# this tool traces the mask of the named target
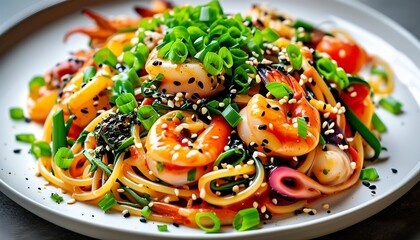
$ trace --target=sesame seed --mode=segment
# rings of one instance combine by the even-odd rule
[[[76,201],[76,199],[72,198],[68,200],[67,203],[68,204],[70,205],[75,203]]]
[[[264,204],[261,208],[261,213],[265,213],[266,211],[266,207]]]
[[[235,185],[232,189],[233,192],[238,193],[239,191],[239,186],[237,185]]]
[[[276,198],[273,198],[272,201],[273,204],[277,205],[278,201]]]
[[[128,218],[130,215],[129,211],[126,209],[122,211],[123,216],[126,218]]]
[[[253,165],[254,164],[254,160],[250,160],[248,161],[247,162],[248,165]]]
[[[203,187],[200,191],[200,198],[203,198],[201,199],[205,198],[206,194],[206,192],[204,188]]]
[[[146,217],[145,219],[142,215],[142,218],[141,216],[139,220],[141,221],[139,222],[146,223],[147,223]]]
[[[125,192],[125,190],[121,188],[119,188],[118,187],[117,192],[121,193]]]
[[[191,196],[192,199],[195,200],[197,199],[196,195],[193,193]]]
[[[175,195],[178,196],[179,196],[179,189],[175,188],[174,191]]]
[[[353,98],[357,96],[357,92],[352,92],[350,95],[350,97],[354,97]]]
[[[256,208],[258,208],[258,202],[254,201],[253,203],[253,207]]]
[[[272,123],[268,123],[270,124],[268,126],[271,131],[273,131],[274,127]]]
[[[322,207],[325,209],[329,209],[330,207],[331,206],[327,203],[323,203],[325,204],[322,204]]]
[[[391,168],[392,173],[398,173],[398,170],[394,168]]]
[[[201,107],[201,112],[203,115],[207,113],[208,111],[209,110],[205,107],[203,107],[202,109]]]
[[[164,129],[168,128],[168,125],[165,123],[164,122],[161,126],[162,129]]]

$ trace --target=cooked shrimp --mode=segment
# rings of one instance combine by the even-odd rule
[[[316,151],[316,155],[311,170],[312,172],[320,183],[326,185],[336,185],[344,182],[348,180],[352,174],[353,174],[354,170],[351,166],[351,160],[347,154],[342,150],[335,145],[327,144],[326,147],[326,151],[322,150],[319,146]]]
[[[185,92],[185,98],[207,98],[223,90],[224,88],[224,79],[221,74],[220,76],[213,76],[208,73],[201,62],[196,59],[188,59],[183,63],[179,64],[173,63],[169,60],[165,60],[159,57],[158,56],[158,52],[155,48],[150,54],[145,67],[146,71],[153,77],[157,76],[160,73],[164,75],[163,79],[161,81],[160,90],[170,94],[175,94],[179,92]]]
[[[265,6],[262,6],[254,4],[251,9],[251,13],[253,24],[261,28],[269,27],[278,33],[281,37],[285,37],[290,39],[293,35],[295,30],[291,25],[293,20],[291,17],[287,16],[283,13],[278,12]],[[279,17],[285,18],[285,21],[279,20]]]
[[[206,172],[211,170],[211,165],[223,151],[228,142],[231,131],[229,124],[220,116],[215,116],[212,122],[207,126],[192,113],[183,111],[172,111],[162,116],[157,120],[149,131],[146,140],[147,160],[149,169],[153,172],[154,175],[164,181],[177,186],[194,182]],[[195,170],[195,174],[189,174],[187,173]]]
[[[76,33],[81,33],[86,35],[91,38],[91,46],[97,47],[101,47],[102,45],[108,38],[119,30],[126,28],[137,28],[138,26],[139,19],[134,19],[126,17],[117,17],[113,19],[108,19],[90,10],[85,9],[81,12],[86,15],[93,20],[97,25],[93,27],[76,27],[67,32],[64,38],[65,42],[72,35]]]
[[[238,135],[248,144],[253,143],[257,144],[256,150],[263,152],[268,156],[290,157],[303,155],[314,149],[317,145],[319,140],[320,126],[320,117],[318,112],[308,101],[304,96],[303,90],[293,77],[285,75],[279,71],[267,69],[259,66],[259,71],[262,79],[270,81],[284,82],[290,86],[294,93],[294,97],[288,102],[282,103],[282,101],[266,98],[259,94],[253,96],[246,107],[241,110],[240,114],[243,120],[238,124]],[[307,134],[306,138],[299,136],[297,125],[297,117],[305,118],[307,126]]]

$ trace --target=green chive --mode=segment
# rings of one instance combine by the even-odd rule
[[[293,68],[293,69],[298,70],[300,70],[302,67],[302,55],[300,50],[297,46],[293,44],[289,44],[286,48],[286,50]]]
[[[102,48],[94,54],[93,58],[96,65],[106,64],[112,67],[115,67],[117,63],[118,63],[117,58],[109,48]]]
[[[218,54],[221,58],[223,61],[223,65],[227,68],[231,68],[233,65],[233,58],[231,52],[226,47],[222,47],[219,51]]]
[[[124,187],[126,186],[122,187],[123,190],[124,188],[124,191],[130,194],[137,202],[138,203],[144,206],[148,206],[149,202],[150,203],[148,199],[144,197],[139,196],[137,193],[128,187]]]
[[[379,177],[379,175],[376,169],[374,168],[365,168],[361,170],[360,177],[361,180],[366,180],[373,181],[378,179]]]
[[[60,147],[67,147],[67,143],[66,130],[64,120],[64,116],[62,108],[53,115],[52,132],[52,150],[53,157]]]
[[[273,30],[272,28],[268,27],[266,28],[262,31],[262,35],[267,41],[271,43],[274,42],[280,38],[278,37],[280,37],[278,33]]]
[[[99,207],[105,212],[106,212],[112,208],[117,202],[114,196],[111,192],[109,192],[104,196],[98,204]]]
[[[9,114],[11,119],[16,120],[21,120],[25,119],[24,112],[22,108],[18,107],[11,107],[13,108],[9,108]]]
[[[129,136],[131,137],[126,138],[117,149],[117,152],[119,152],[124,150],[130,146],[134,144],[134,136]]]
[[[23,133],[21,134],[17,134],[15,135],[15,139],[20,142],[29,143],[33,143],[35,141],[35,137],[34,134]]]
[[[168,58],[171,62],[176,63],[183,63],[186,59],[188,55],[188,50],[186,46],[182,41],[178,40],[172,44],[172,45],[170,50],[168,54]]]
[[[271,83],[267,83],[265,86],[270,93],[276,98],[282,98],[286,96],[290,96],[288,95],[294,92],[290,89],[290,88],[286,83],[274,82],[269,82]]]
[[[316,68],[318,72],[328,80],[329,80],[333,79],[336,72],[337,67],[336,64],[333,63],[331,59],[323,58],[322,58],[316,61]]]
[[[91,66],[90,66],[86,68],[83,73],[83,82],[85,83],[89,82],[91,78],[93,78],[95,76],[97,71],[95,67]]]
[[[109,176],[112,174],[112,170],[99,159],[95,157],[92,156],[88,151],[84,150],[83,153],[87,159],[90,163],[93,169],[97,167],[98,167]]]
[[[143,106],[138,109],[137,116],[138,119],[146,130],[148,131],[157,120],[159,118],[159,114],[156,111],[152,106],[146,105],[147,106]]]
[[[387,81],[388,80],[388,76],[385,70],[384,69],[377,66],[372,66],[371,70],[370,71],[371,74],[377,75],[381,77],[382,78]]]
[[[389,96],[387,97],[381,98],[379,101],[379,105],[388,111],[395,115],[400,114],[402,111],[402,103],[394,99],[393,97]]]
[[[223,110],[222,115],[228,123],[229,123],[231,127],[236,127],[242,119],[240,115],[237,110],[233,108],[231,104],[230,104]]]
[[[221,222],[220,220],[215,213],[211,212],[197,212],[195,216],[195,220],[198,227],[203,230],[207,233],[215,233],[220,231],[221,227]],[[213,222],[212,227],[206,227],[201,224],[202,217],[203,218],[207,218],[211,220]]]
[[[158,172],[162,172],[164,168],[164,164],[161,162],[157,162],[157,170]]]
[[[64,200],[63,197],[56,193],[51,193],[51,194],[50,198],[55,201],[55,202],[59,204],[60,203]]]
[[[146,218],[147,219],[150,215],[152,212],[149,206],[144,206],[141,211],[142,216]]]
[[[43,86],[47,85],[46,84],[44,77],[40,76],[36,76],[30,80],[29,83],[29,92],[32,93],[36,90]]]
[[[315,28],[312,24],[307,22],[300,19],[297,19],[293,24],[292,26],[297,29],[298,28],[302,27],[303,28],[306,30],[311,31],[315,29]]]
[[[297,120],[298,135],[303,138],[306,139],[307,135],[307,124],[305,118],[302,117],[298,117]]]
[[[325,144],[326,146],[326,142],[323,136],[321,135],[319,135],[319,141],[320,145],[324,146]]]
[[[248,230],[255,227],[259,225],[260,221],[259,213],[257,209],[255,208],[249,208],[241,210],[235,215],[233,222],[233,227],[238,231],[243,231]]]
[[[166,224],[162,224],[164,225],[157,225],[158,231],[163,232],[168,232],[168,228]]]
[[[124,93],[120,95],[119,95],[115,102],[120,112],[125,113],[125,114],[133,112],[134,110],[138,105],[136,100],[133,94],[129,93]]]
[[[339,85],[341,89],[344,89],[348,87],[350,83],[346,72],[341,68],[337,68],[336,71],[335,76],[334,74],[333,80]]]
[[[68,169],[71,165],[74,159],[74,155],[71,149],[69,149],[65,147],[62,147],[58,149],[54,156],[54,163],[60,168],[64,169]]]
[[[39,141],[34,141],[31,146],[30,152],[38,159],[38,158],[46,156],[51,156],[52,154],[50,145],[46,142],[42,141],[37,140]]]
[[[79,143],[84,142],[87,136],[90,132],[89,132],[85,130],[83,130],[80,134],[76,141],[76,143]]]

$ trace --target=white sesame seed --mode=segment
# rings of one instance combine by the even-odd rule
[[[153,175],[153,172],[151,170],[147,173],[149,173],[149,175]]]
[[[163,201],[166,203],[169,203],[170,201],[170,199],[168,195],[167,197],[165,197]]]
[[[175,195],[178,196],[179,196],[179,189],[175,188],[174,191]]]
[[[233,192],[238,193],[239,191],[239,186],[237,185],[235,185],[232,189]]]
[[[196,195],[193,193],[191,196],[192,199],[195,200],[197,199]]]
[[[350,165],[353,170],[356,169],[356,162],[353,162],[353,160],[350,164]]]
[[[76,199],[72,198],[68,200],[67,203],[68,204],[70,205],[75,203],[76,201]]]
[[[273,131],[274,127],[272,123],[270,122],[268,125],[269,129]]]
[[[277,205],[278,201],[275,197],[274,199],[273,197],[272,202],[274,205]]]
[[[168,101],[167,105],[171,108],[174,108],[174,102],[172,100],[168,100]]]
[[[122,193],[126,190],[123,190],[125,189],[119,188],[118,187],[117,192]]]
[[[254,160],[250,160],[246,162],[248,163],[246,164],[250,165],[253,165],[254,164]],[[254,151],[254,153],[255,153],[255,152]]]
[[[322,207],[325,209],[329,209],[330,207],[331,206],[327,203],[323,203],[325,204],[322,204]]]
[[[201,199],[205,198],[206,194],[206,192],[204,188],[203,187],[200,191],[200,198],[203,198]]]
[[[261,213],[265,213],[266,211],[266,207],[264,204],[261,208]]]
[[[350,96],[350,97],[354,97],[353,98],[357,96],[357,91],[356,93],[355,91],[351,93]]]
[[[256,208],[258,208],[258,202],[254,201],[253,203],[253,207]]]
[[[243,178],[246,179],[250,178],[249,177],[249,175],[245,174],[243,174]]]

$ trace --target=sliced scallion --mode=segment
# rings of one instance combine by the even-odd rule
[[[240,115],[236,109],[231,106],[233,105],[230,104],[223,110],[222,115],[229,124],[230,126],[235,127],[237,126],[242,119]]]
[[[308,133],[307,132],[307,124],[305,118],[301,117],[297,117],[297,123],[298,135],[303,138],[305,139],[306,138]]]
[[[36,158],[38,158],[46,156],[51,156],[52,152],[51,151],[50,145],[47,142],[38,140],[32,143],[30,151]]]
[[[46,83],[44,77],[40,76],[34,76],[29,82],[29,92],[32,93],[36,90],[43,86],[45,86]]]
[[[260,221],[259,213],[257,209],[255,208],[249,208],[241,210],[235,215],[235,216],[233,220],[233,227],[238,231],[243,231],[248,230],[255,227],[259,225]]]
[[[28,133],[20,133],[22,134],[17,134],[15,135],[15,139],[20,142],[31,143],[33,143],[35,141],[35,137],[34,134]]]
[[[390,96],[386,96],[388,97],[381,98],[379,101],[379,105],[388,111],[395,115],[400,114],[402,110],[402,103],[396,100],[392,97]]]
[[[115,67],[117,63],[118,63],[117,58],[113,52],[108,48],[102,48],[95,53],[93,57],[95,64],[98,65],[104,64],[108,65],[112,67]]]
[[[270,82],[265,85],[265,86],[270,93],[276,98],[282,98],[286,96],[289,96],[289,94],[294,93],[286,83],[274,82]]]
[[[208,73],[214,76],[218,75],[221,71],[222,71],[224,62],[222,58],[217,54],[213,52],[207,52],[207,53],[204,58],[203,63],[204,67]]]
[[[124,113],[126,114],[134,111],[134,110],[138,105],[136,100],[132,93],[124,93],[120,95],[119,95],[115,102],[120,112]]]
[[[98,167],[109,176],[112,174],[112,170],[99,159],[91,155],[88,151],[84,150],[83,153],[88,161],[89,161],[93,169],[97,167]]]
[[[199,228],[203,230],[207,233],[215,233],[220,231],[221,226],[221,222],[220,220],[215,213],[211,212],[198,212],[200,213],[196,213],[195,218],[196,223]],[[207,227],[202,224],[202,219],[205,218],[206,218],[212,221],[212,223],[213,223],[211,227]]]
[[[360,179],[363,180],[373,181],[378,179],[379,177],[379,175],[376,169],[374,168],[364,168],[363,170],[362,168],[360,175]]]
[[[85,83],[89,82],[91,78],[93,78],[96,74],[97,71],[95,67],[91,66],[88,67],[87,66],[83,73],[83,82]]]
[[[300,70],[302,67],[302,55],[300,50],[297,46],[293,44],[289,44],[286,48],[286,50],[293,68],[293,69],[298,70]]]
[[[176,63],[183,63],[186,59],[188,55],[188,49],[187,47],[182,41],[178,40],[174,42],[171,47],[167,57],[171,62]]]
[[[143,207],[141,211],[142,216],[146,218],[147,219],[150,215],[152,212],[149,206],[148,207],[147,205]]]
[[[124,188],[124,191],[131,195],[137,202],[143,206],[148,206],[149,202],[148,198],[142,197],[135,192],[135,191],[128,187],[124,187],[126,186],[122,187],[123,190]]]
[[[74,159],[74,155],[71,149],[69,149],[65,147],[62,147],[58,149],[54,156],[54,163],[60,168],[64,169],[68,169],[71,165]]]
[[[162,224],[164,225],[157,225],[158,231],[163,232],[168,232],[168,228],[166,224]]]
[[[187,176],[187,181],[190,182],[194,181],[196,178],[196,170],[197,170],[195,167],[193,168],[192,169],[188,171]]]
[[[383,133],[387,131],[387,127],[386,126],[376,113],[373,113],[371,122],[373,126],[379,133]]]
[[[18,107],[13,107],[9,108],[9,114],[11,119],[16,120],[21,120],[25,119],[24,112],[22,108]]]
[[[276,41],[280,37],[278,33],[273,30],[272,28],[268,27],[266,28],[262,31],[262,33],[263,37],[269,42],[271,43]]]
[[[57,112],[53,114],[52,133],[52,150],[53,157],[60,147],[67,147],[67,143],[66,130],[65,126],[63,110],[61,109],[57,111]]]
[[[99,207],[105,212],[106,212],[112,208],[117,202],[114,196],[111,192],[109,192],[104,196],[98,204]]]
[[[148,105],[144,105],[146,106],[143,106],[138,109],[137,116],[138,119],[146,130],[148,131],[156,121],[159,117],[159,115],[153,107]]]
[[[64,200],[62,196],[56,193],[51,193],[51,194],[50,198],[54,201],[59,204],[60,203]]]

